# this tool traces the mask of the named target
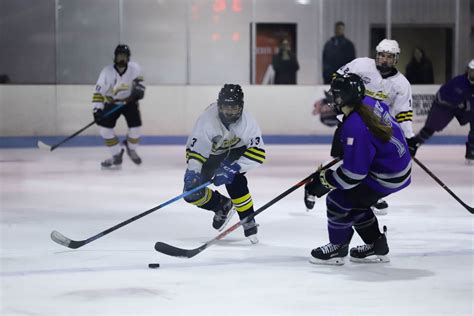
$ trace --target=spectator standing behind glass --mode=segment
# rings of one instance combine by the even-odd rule
[[[289,41],[285,38],[280,44],[279,48],[279,52],[273,56],[272,60],[272,64],[275,74],[274,84],[297,84],[296,74],[299,69],[299,64],[295,54],[291,52],[291,47]]]
[[[332,75],[341,67],[355,59],[355,49],[353,44],[350,40],[346,38],[344,34],[345,30],[345,24],[341,21],[335,22],[335,35],[332,37],[325,43],[323,51],[323,76],[324,84],[330,84],[332,79]]]
[[[411,84],[433,84],[434,82],[433,68],[432,63],[426,56],[423,49],[419,48],[415,48],[412,57],[410,61],[406,67],[406,77]]]

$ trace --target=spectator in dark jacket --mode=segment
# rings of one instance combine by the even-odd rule
[[[324,84],[330,84],[332,79],[332,75],[341,67],[355,59],[355,49],[353,43],[348,39],[344,35],[345,25],[342,21],[338,21],[335,25],[335,36],[331,37],[325,44],[323,51],[323,74]]]
[[[272,60],[272,64],[275,74],[274,84],[297,84],[296,74],[299,69],[299,64],[297,60],[296,55],[291,51],[291,47],[289,42],[287,39],[283,39],[279,47],[279,52],[273,56]]]
[[[422,48],[414,48],[413,55],[410,61],[406,67],[406,77],[411,84],[434,84],[434,79],[432,63],[426,56]]]

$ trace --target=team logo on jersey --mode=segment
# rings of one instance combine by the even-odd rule
[[[225,150],[230,148],[234,146],[239,143],[241,139],[240,138],[235,136],[234,138],[228,140],[224,140],[220,146],[219,146],[215,143],[213,143],[212,147],[212,151],[215,152],[221,150]]]
[[[352,146],[354,142],[354,138],[352,137],[348,137],[347,140],[347,145]]]

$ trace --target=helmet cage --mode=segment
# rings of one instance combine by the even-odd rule
[[[217,102],[219,111],[219,116],[221,120],[225,125],[234,123],[239,120],[242,115],[244,102],[243,99],[244,95],[240,85],[229,84],[225,84],[223,88],[220,90]]]
[[[388,71],[395,66],[398,62],[400,54],[400,49],[397,41],[394,40],[384,39],[376,46],[376,62],[377,68],[383,71]],[[379,64],[379,54],[382,53],[387,53],[393,55],[393,60],[394,60],[392,65],[385,65]]]
[[[120,44],[115,48],[114,53],[114,64],[118,66],[125,67],[130,60],[131,52],[128,45],[122,44]],[[127,57],[126,61],[118,61],[117,58],[120,54],[126,55]]]

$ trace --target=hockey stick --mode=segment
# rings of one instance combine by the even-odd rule
[[[446,186],[439,178],[435,175],[423,164],[415,157],[412,157],[413,160],[429,175],[457,201],[472,214],[474,214],[474,209],[463,201]]]
[[[51,235],[51,239],[55,242],[59,244],[72,249],[76,249],[81,247],[116,230],[141,218],[176,201],[193,193],[210,185],[212,181],[207,181],[209,182],[204,183],[197,187],[183,193],[155,207],[135,216],[97,234],[87,239],[78,241],[70,239],[60,233],[56,231],[52,231]]]
[[[270,201],[258,209],[252,214],[243,220],[236,223],[212,239],[206,242],[202,245],[194,249],[187,249],[179,248],[163,242],[156,242],[155,246],[155,250],[159,252],[170,256],[187,258],[191,258],[195,256],[200,253],[226,236],[246,222],[252,219],[259,214],[297,189],[302,186],[306,184],[311,179],[314,174],[312,174],[307,177],[296,184]],[[321,169],[325,169],[329,168],[339,162],[340,158],[336,158],[321,168]]]
[[[52,151],[64,143],[68,141],[84,131],[93,125],[97,123],[96,122],[95,120],[85,126],[71,135],[62,140],[58,143],[54,145],[49,145],[45,143],[40,140],[38,140],[37,144],[38,148],[50,151]],[[115,112],[121,108],[126,104],[124,103],[120,104],[119,104],[115,107],[106,113],[104,114],[103,118],[104,118]]]

